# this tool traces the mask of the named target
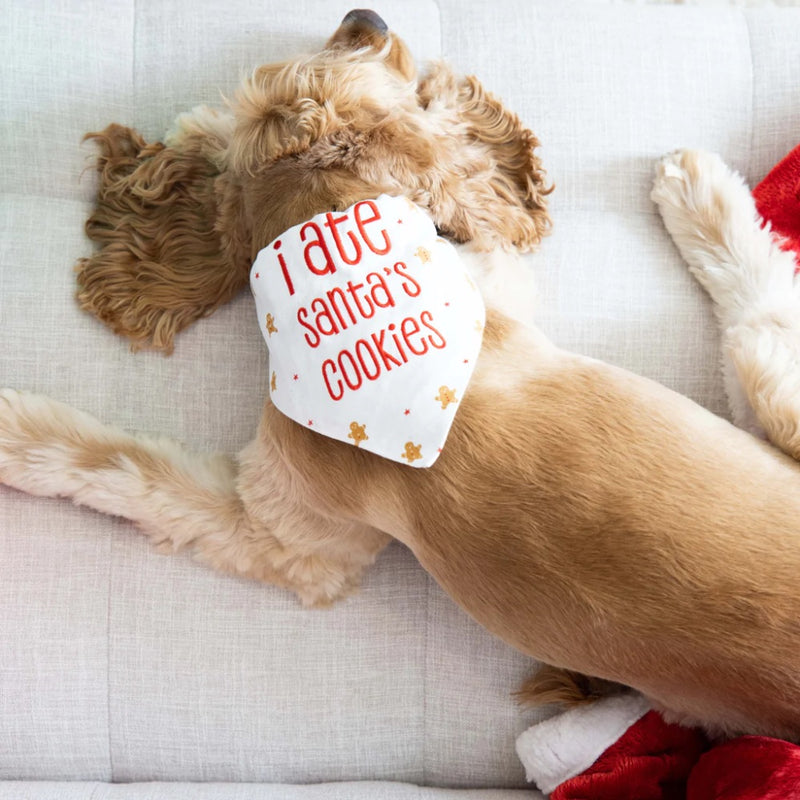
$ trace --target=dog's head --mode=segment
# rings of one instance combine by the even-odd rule
[[[139,346],[171,352],[175,335],[200,317],[208,315],[246,286],[254,255],[284,231],[322,212],[340,210],[379,194],[403,195],[429,210],[440,231],[483,250],[498,246],[531,249],[549,229],[545,186],[534,135],[474,78],[459,78],[444,64],[434,64],[425,76],[418,76],[409,50],[374,12],[353,10],[317,55],[259,68],[246,80],[232,103],[233,117],[202,107],[180,117],[166,143],[147,144],[136,132],[115,124],[91,136],[100,146],[98,203],[86,226],[87,234],[102,246],[78,265],[79,301],[82,307]]]
[[[543,171],[534,150],[539,141],[474,78],[458,78],[443,64],[434,64],[426,76],[419,77],[409,50],[374,11],[358,10],[350,12],[319,54],[257,69],[238,91],[233,106],[236,122],[228,153],[228,168],[241,185],[255,253],[286,229],[322,211],[344,209],[358,201],[384,193],[405,195],[430,211],[440,230],[460,241],[469,241],[482,250],[500,245],[530,250],[550,228]]]

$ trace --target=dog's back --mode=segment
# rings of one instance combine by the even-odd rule
[[[791,459],[662,386],[598,362],[529,341],[524,353],[529,366],[503,391],[495,375],[505,361],[519,365],[526,334],[508,325],[506,341],[489,342],[439,461],[430,470],[412,470],[373,459],[368,471],[358,468],[360,489],[384,528],[410,546],[423,565],[470,614],[502,638],[539,660],[635,687],[676,716],[714,730],[800,737],[800,671],[796,668],[800,642],[800,469]],[[326,504],[336,502],[336,475],[353,474],[350,448],[325,445],[325,456],[298,453],[319,443],[299,433],[286,452],[299,454],[295,463],[310,466],[312,479]]]

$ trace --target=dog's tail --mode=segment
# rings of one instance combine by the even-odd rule
[[[116,124],[86,136],[100,148],[97,160],[98,186],[95,209],[84,226],[88,237],[101,246],[89,257],[80,259],[76,266],[79,304],[119,334],[128,338],[134,349],[147,348],[172,353],[175,334],[231,299],[246,283],[249,266],[249,243],[238,201],[239,189],[221,167],[225,141],[223,117],[205,109],[205,118],[213,120],[215,126],[185,123],[171,144],[147,143],[135,130]]]
[[[527,706],[556,705],[569,708],[592,703],[606,696],[626,691],[626,687],[603,679],[587,676],[577,672],[543,664],[537,671],[526,680],[514,695],[518,702]]]

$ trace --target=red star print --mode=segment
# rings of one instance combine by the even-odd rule
[[[299,379],[299,375],[298,374],[294,374],[293,376],[293,380],[297,381]]]
[[[309,419],[308,422],[308,426],[312,426],[313,424],[313,420]]]
[[[468,364],[469,363],[469,359],[464,359],[463,363],[466,364]]]
[[[449,301],[444,303],[445,306],[448,307],[450,306],[450,302]]]
[[[403,220],[402,219],[398,219],[397,223],[399,224],[403,224]]]
[[[410,409],[406,409],[404,412],[404,415],[410,415]]]
[[[258,279],[260,278],[260,274],[258,273],[256,273],[255,278]]]

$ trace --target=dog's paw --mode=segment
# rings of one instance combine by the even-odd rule
[[[740,201],[744,195],[749,200],[748,207],[754,209],[750,192],[743,178],[726,164],[719,155],[704,150],[685,149],[674,151],[662,157],[655,165],[655,176],[651,197],[658,207],[669,229],[670,221],[684,219],[690,221],[701,215],[719,214],[731,209],[731,204]]]
[[[68,493],[67,486],[74,472],[74,464],[71,455],[71,445],[82,440],[74,425],[79,413],[45,396],[6,388],[0,391],[0,484],[39,496],[56,496]]]
[[[353,571],[327,559],[311,555],[298,558],[293,558],[279,568],[287,581],[288,588],[293,590],[304,607],[311,608],[327,608],[359,591],[361,580],[361,570]]]
[[[23,468],[26,457],[26,450],[24,441],[24,415],[22,411],[25,395],[12,389],[0,389],[0,483],[15,488],[21,488],[18,477]]]
[[[717,314],[726,326],[737,322],[743,312],[765,302],[772,304],[793,295],[794,259],[782,251],[759,216],[753,197],[743,178],[724,163],[718,155],[698,150],[681,150],[667,155],[658,162],[651,196],[658,207],[666,227],[694,276],[710,295],[715,304]]]
[[[708,272],[714,270],[717,260],[714,251],[721,237],[717,235],[720,219],[711,217],[712,193],[709,183],[725,165],[716,154],[690,149],[674,151],[662,157],[656,164],[651,198],[657,207],[667,230],[695,278],[711,293],[712,288],[708,283]]]
[[[690,187],[697,179],[700,173],[710,175],[720,172],[726,172],[730,171],[718,154],[706,151],[686,148],[688,149],[678,149],[667,154],[657,161],[655,168],[656,177],[654,187],[655,192],[665,183],[674,182]]]
[[[0,484],[30,492],[34,491],[27,478],[36,456],[32,443],[35,433],[35,425],[26,408],[26,404],[31,400],[35,401],[35,395],[31,395],[7,388],[0,390]]]
[[[682,252],[687,243],[695,246],[699,236],[709,248],[720,246],[729,217],[739,213],[743,200],[750,224],[755,218],[755,207],[747,187],[741,177],[727,166],[718,155],[706,151],[686,149],[667,154],[657,162],[651,198],[657,206],[669,232]]]
[[[665,156],[657,163],[651,196],[658,208],[667,229],[694,276],[709,294],[724,318],[749,306],[763,294],[771,280],[770,269],[771,242],[768,232],[764,231],[751,194],[742,177],[724,163],[718,155],[700,150],[679,150]]]

